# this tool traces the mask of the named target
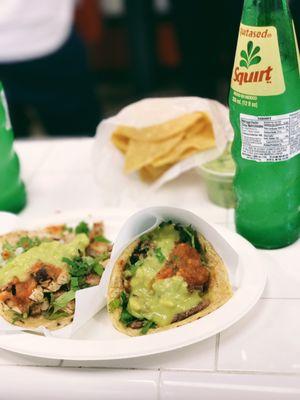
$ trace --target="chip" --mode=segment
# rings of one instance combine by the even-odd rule
[[[176,163],[198,152],[207,150],[215,146],[215,141],[213,129],[211,121],[207,114],[200,112],[193,112],[195,113],[186,114],[158,125],[149,126],[142,128],[138,128],[127,126],[120,126],[112,133],[112,142],[125,156],[125,162],[124,169],[125,173],[131,173],[139,170],[142,180],[150,182],[155,180]]]

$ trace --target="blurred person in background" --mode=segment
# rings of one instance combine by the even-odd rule
[[[244,1],[229,0],[228,2],[205,0],[124,0],[127,26],[132,79],[135,85],[137,97],[145,97],[160,89],[159,84],[165,84],[169,77],[162,81],[159,75],[161,71],[161,60],[157,51],[161,37],[159,28],[167,19],[162,21],[158,15],[158,11],[164,10],[175,34],[175,47],[177,48],[179,57],[178,64],[180,68],[176,84],[180,93],[182,93],[181,87],[183,83],[184,94],[212,98],[227,102],[227,95],[230,81],[241,14]],[[170,49],[170,44],[165,43],[165,50]]]
[[[224,88],[219,86],[220,79],[228,83],[230,80],[231,70],[234,57],[236,43],[239,24],[243,5],[243,1],[227,1],[197,0],[171,0],[171,10],[180,51],[182,56],[182,70],[185,89],[189,95],[194,95],[211,98],[219,98],[220,89],[224,93]]]
[[[3,83],[6,94],[13,127],[16,136],[28,136],[31,129],[32,121],[37,120],[47,134],[64,136],[93,135],[100,118],[100,108],[94,92],[93,81],[88,65],[85,47],[76,32],[73,25],[76,0],[0,0],[0,79]]]

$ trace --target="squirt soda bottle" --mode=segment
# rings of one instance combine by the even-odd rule
[[[13,149],[13,133],[8,112],[7,104],[3,88],[0,81],[0,211],[7,211],[16,213],[22,210],[26,203],[26,193],[24,185],[20,178],[20,167],[19,160]],[[1,223],[1,216],[0,218],[0,225]]]
[[[230,110],[230,118],[235,134],[232,149],[232,154],[236,164],[236,173],[234,184],[237,200],[235,213],[236,230],[257,247],[269,249],[284,247],[296,241],[299,236],[300,214],[300,96],[299,53],[294,26],[288,5],[286,0],[245,0],[233,70],[229,100]]]

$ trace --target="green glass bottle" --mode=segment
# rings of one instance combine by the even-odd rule
[[[13,133],[9,118],[8,109],[4,92],[1,82],[0,83],[0,211],[7,211],[16,213],[22,210],[26,203],[26,194],[25,187],[20,178],[20,167],[19,160],[13,149]]]
[[[232,154],[236,164],[236,175],[234,183],[237,199],[235,218],[237,231],[259,248],[281,248],[294,242],[299,238],[300,212],[300,88],[299,52],[293,23],[286,0],[245,0],[232,77],[229,101],[231,122],[235,133]]]

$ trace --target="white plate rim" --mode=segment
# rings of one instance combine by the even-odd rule
[[[185,347],[206,339],[219,333],[234,324],[247,314],[257,303],[264,289],[267,277],[266,269],[263,260],[263,256],[248,242],[240,236],[221,226],[214,225],[228,240],[237,242],[246,252],[242,256],[242,267],[244,284],[238,289],[230,300],[216,311],[201,319],[178,328],[155,334],[139,337],[129,337],[125,336],[118,340],[87,340],[54,338],[40,336],[33,334],[20,332],[0,335],[0,348],[29,356],[53,359],[78,361],[113,360],[134,358],[166,352]],[[96,218],[102,216],[103,220],[111,215],[124,217],[125,211],[118,209],[109,208],[96,211],[86,210],[71,212],[65,212],[42,218],[23,218],[24,225],[30,224],[33,228],[51,223],[66,222],[81,219],[81,215],[90,215]],[[197,328],[201,329],[204,323],[205,333],[196,334]],[[251,268],[247,268],[247,259],[251,260]],[[255,274],[255,285],[251,284]],[[125,215],[130,216],[131,211],[127,211]],[[98,345],[105,344],[103,349]],[[113,347],[114,351],[108,350]],[[124,350],[122,347],[129,348]]]

